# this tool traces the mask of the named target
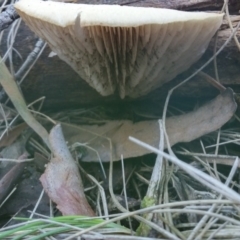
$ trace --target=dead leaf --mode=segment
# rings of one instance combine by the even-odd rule
[[[0,147],[5,147],[11,145],[20,135],[24,130],[28,127],[26,123],[22,123],[14,127],[6,133],[0,141]]]
[[[54,156],[51,160],[46,169],[44,174],[41,176],[40,180],[44,188],[51,200],[57,204],[57,208],[61,211],[63,215],[77,215],[94,216],[95,214],[86,200],[78,167],[76,163],[72,157],[69,151],[62,134],[61,126],[58,123],[51,131],[49,136],[49,140]]]
[[[0,153],[0,155],[2,158],[9,159],[18,159],[18,157],[22,155],[26,150],[25,149],[25,139],[23,137],[19,137],[15,142],[8,146],[4,148],[3,149]],[[1,161],[0,168],[3,169],[8,166],[13,166],[12,162],[6,161]]]
[[[39,180],[40,173],[35,170],[35,166],[28,163],[26,166],[24,176],[19,182],[18,180],[18,185],[16,190],[11,196],[4,204],[0,211],[0,219],[3,219],[3,216],[15,216],[24,217],[28,218],[30,215],[29,210],[32,211],[36,205],[39,199],[39,197],[42,191],[42,186]],[[45,193],[38,206],[37,211],[42,214],[47,216],[49,213],[49,199]],[[10,222],[13,224],[13,221]]]
[[[134,143],[129,141],[127,137],[132,136],[140,140],[149,144],[154,147],[158,147],[160,134],[158,121],[155,120],[151,121],[144,121],[136,123],[132,123],[131,121],[110,121],[101,126],[96,125],[92,126],[75,126],[70,124],[62,123],[63,131],[65,138],[68,142],[69,146],[77,142],[81,143],[80,149],[82,156],[82,160],[88,162],[95,161],[99,161],[98,154],[103,162],[109,162],[111,158],[115,161],[120,159],[122,153],[124,158],[136,157],[149,153],[149,150],[142,148]],[[171,146],[179,142],[189,142],[193,140],[218,129],[232,117],[237,108],[234,98],[232,89],[228,89],[208,103],[196,110],[183,115],[167,118],[166,123],[166,127]]]
[[[21,162],[23,163],[18,163],[9,170],[0,181],[0,204],[4,199],[8,194],[9,194],[16,183],[21,176],[27,163],[28,162]],[[28,157],[28,155],[29,154],[25,153],[18,158],[19,160],[24,159]]]

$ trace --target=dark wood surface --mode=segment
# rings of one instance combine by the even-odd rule
[[[190,11],[197,10],[219,10],[223,7],[224,0],[171,0],[75,0],[79,3],[90,4],[117,4],[121,5],[138,6],[147,7],[164,8],[168,8],[182,10],[192,10]],[[229,2],[229,6],[230,10],[236,12],[239,10],[240,6],[240,2],[237,0],[230,0]]]
[[[129,99],[121,100],[117,96],[103,97],[90,87],[66,64],[57,57],[49,58],[48,56],[51,50],[47,47],[21,86],[27,102],[30,102],[42,96],[46,96],[45,107],[57,109],[90,105],[97,105],[100,103],[124,103],[133,100]],[[144,1],[140,0],[124,0],[120,1],[112,0],[103,0],[87,1],[79,0],[78,3],[115,4],[119,3],[137,6],[164,7],[185,10],[220,10],[223,4],[223,0],[204,0],[200,1],[190,0],[148,0]],[[226,47],[217,59],[220,79],[222,84],[233,87],[236,92],[240,90],[240,69],[239,64],[240,58],[240,54],[233,39]],[[176,99],[183,98],[211,98],[219,92],[212,87],[204,80],[199,77],[195,77],[187,84],[175,91],[174,96]],[[22,59],[13,51],[13,62],[16,71],[19,68],[33,48],[38,38],[22,23],[15,41],[14,48],[21,54]],[[172,81],[161,88],[149,94],[142,99],[145,101],[163,101],[169,89],[177,83],[181,81],[198,67],[205,63],[213,54],[214,40],[210,44],[209,48],[204,56],[193,66],[186,72],[182,74]],[[231,33],[227,23],[221,27],[217,44],[217,49],[224,43]],[[229,6],[232,15],[240,10],[240,1],[234,0],[229,0]],[[7,31],[5,31],[0,47],[0,52],[1,56],[6,51]],[[214,69],[212,63],[203,71],[214,77]],[[240,19],[240,16],[232,16],[234,27]],[[240,31],[238,31],[237,36],[240,41]]]

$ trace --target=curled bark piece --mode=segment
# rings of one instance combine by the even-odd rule
[[[41,176],[40,180],[45,190],[50,198],[57,204],[57,208],[61,211],[63,215],[80,215],[93,216],[94,213],[87,201],[83,190],[82,181],[78,169],[78,167],[71,155],[65,142],[64,138],[62,134],[61,126],[58,123],[51,131],[49,137],[49,141],[52,148],[53,153],[53,157],[47,167],[44,174]]]
[[[179,142],[189,142],[204,135],[209,133],[218,129],[230,119],[236,111],[237,105],[234,99],[233,93],[232,89],[228,88],[219,95],[213,100],[196,110],[186,114],[174,117],[169,118],[166,124],[167,130],[170,140],[171,146]]]
[[[125,158],[135,157],[150,153],[147,149],[138,146],[128,140],[128,136],[132,136],[157,148],[159,141],[159,126],[158,121],[155,120],[151,121],[144,121],[136,123],[132,123],[131,121],[110,121],[102,126],[83,126],[79,127],[66,124],[63,125],[64,134],[70,145],[76,142],[81,142],[84,149],[84,153],[82,159],[84,161],[99,161],[98,153],[102,161],[109,162],[112,156],[115,161],[120,159],[121,154],[123,154]],[[224,92],[208,103],[194,111],[178,116],[171,117],[166,119],[166,128],[169,138],[171,146],[179,142],[189,142],[193,140],[218,129],[232,117],[236,109],[236,103],[231,89],[226,89]],[[110,146],[109,139],[111,140],[112,146],[112,154]]]

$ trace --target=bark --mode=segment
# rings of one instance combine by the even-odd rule
[[[94,105],[101,103],[117,103],[131,101],[131,99],[121,100],[116,96],[103,97],[90,87],[66,64],[56,56],[52,58],[48,57],[51,51],[47,46],[43,53],[22,84],[21,87],[27,101],[30,102],[42,96],[46,96],[46,100],[44,104],[45,108],[66,108],[79,106]],[[79,0],[80,3],[113,4],[124,4],[136,6],[164,7],[185,10],[221,10],[224,0],[202,0],[198,1],[192,0],[133,0],[95,0],[91,1],[87,0]],[[240,58],[240,54],[233,39],[218,57],[217,60],[220,80],[223,85],[233,87],[236,92],[240,90],[240,69],[238,65]],[[36,37],[22,22],[13,47],[22,55],[22,60],[16,52],[13,52],[13,62],[16,73],[33,49],[37,41]],[[219,92],[203,79],[197,76],[175,92],[173,97],[186,99],[191,98],[201,98],[199,97],[209,98],[213,97]],[[175,78],[174,80],[144,97],[143,100],[156,101],[163,101],[169,89],[182,80],[191,73],[199,66],[203,64],[212,56],[214,47],[214,38],[210,43],[209,48],[203,57],[193,66],[189,70]],[[231,33],[226,21],[220,29],[217,45],[217,50],[227,40]],[[229,2],[229,8],[233,13],[239,11],[240,7],[240,1],[233,0]],[[8,32],[6,31],[0,46],[0,55],[7,51],[7,36]],[[203,71],[215,78],[213,62]],[[234,27],[239,22],[240,16],[231,15]],[[240,41],[240,31],[237,31],[237,36]]]
[[[193,0],[77,0],[78,3],[91,4],[115,4],[124,5],[135,6],[165,8],[169,8],[181,10],[192,10],[190,11],[197,10],[219,10],[223,7],[224,0],[197,0],[199,1]],[[230,10],[236,12],[239,10],[240,6],[240,2],[237,0],[230,0],[229,2],[229,6]]]

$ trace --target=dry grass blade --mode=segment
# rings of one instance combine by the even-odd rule
[[[146,196],[144,198],[141,203],[141,207],[145,208],[148,207],[152,206],[157,205],[158,200],[159,198],[159,194],[160,190],[159,189],[163,171],[163,159],[161,155],[158,155],[156,159],[155,165],[153,169],[152,175],[150,181]],[[150,233],[151,228],[147,225],[143,223],[141,223],[137,230],[138,235],[141,236],[148,236]],[[159,129],[160,135],[159,148],[162,152],[164,149],[164,134],[163,129],[162,122],[163,121],[159,120]],[[153,213],[148,213],[143,217],[151,221],[153,217]]]
[[[176,165],[181,168],[185,171],[191,176],[198,181],[205,185],[229,199],[237,203],[240,203],[240,195],[233,190],[227,187],[223,184],[212,177],[201,171],[182,161],[177,158],[163,152],[139,140],[132,137],[129,137],[130,140],[134,142],[140,146],[144,147],[156,153],[161,155],[165,158],[169,160]]]
[[[48,147],[50,147],[48,138],[48,134],[44,127],[35,119],[29,111],[23,98],[12,76],[9,72],[4,63],[3,63],[1,57],[0,59],[0,82],[11,100],[16,109],[21,116],[28,125],[41,137]]]

